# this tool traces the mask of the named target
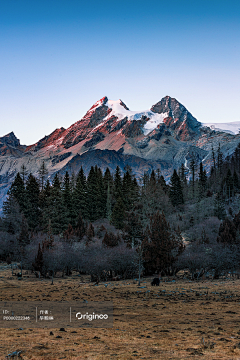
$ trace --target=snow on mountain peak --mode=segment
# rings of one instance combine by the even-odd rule
[[[103,119],[107,120],[113,116],[117,117],[119,121],[127,117],[129,121],[130,120],[141,120],[145,116],[148,120],[144,126],[143,128],[144,134],[145,135],[146,135],[152,131],[161,123],[163,123],[163,119],[169,115],[166,113],[159,114],[155,113],[150,110],[138,111],[130,111],[123,102],[119,99],[120,100],[108,100],[105,105],[112,111]]]

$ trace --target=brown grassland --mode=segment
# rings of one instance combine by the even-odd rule
[[[227,359],[240,359],[240,280],[221,279],[192,282],[186,279],[177,279],[173,281],[163,280],[159,287],[151,287],[150,278],[143,279],[140,289],[136,281],[132,280],[109,282],[106,288],[102,282],[97,287],[87,281],[87,277],[80,277],[75,274],[66,278],[56,277],[52,286],[50,279],[36,279],[32,274],[24,275],[21,281],[11,274],[11,270],[0,271],[0,301],[35,301],[39,300],[60,301],[69,300],[84,301],[113,301],[114,307],[114,324],[112,329],[82,328],[66,328],[66,332],[59,332],[60,328],[48,329],[0,329],[0,359],[5,359],[6,355],[17,350],[22,350],[21,358],[25,360],[81,359],[97,360],[114,359],[204,359],[208,360]]]

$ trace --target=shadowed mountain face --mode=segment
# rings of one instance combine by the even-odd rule
[[[179,139],[183,141],[187,141],[196,138],[199,134],[199,129],[201,125],[191,114],[186,108],[175,99],[168,96],[165,96],[161,101],[156,104],[152,106],[151,110],[156,113],[167,113],[168,115],[164,120],[164,122],[167,126],[169,128],[174,132],[174,136]]]
[[[29,146],[23,146],[12,132],[0,138],[0,206],[15,175],[24,164],[28,171],[36,176],[43,159],[48,169],[48,175],[50,179],[57,172],[64,173],[67,169],[70,173],[77,172],[82,165],[87,175],[91,165],[99,165],[104,171],[108,166],[113,172],[118,164],[123,171],[126,165],[130,165],[138,178],[146,171],[158,168],[167,179],[171,176],[173,169],[178,169],[183,162],[187,168],[193,156],[198,164],[201,160],[208,171],[210,167],[212,147],[216,150],[220,142],[222,151],[225,156],[232,154],[240,140],[240,135],[215,130],[201,123],[180,103],[176,99],[166,96],[148,110],[142,111],[131,111],[122,100],[112,101],[105,96],[94,104],[87,112],[82,119],[76,122],[67,129],[62,128],[57,129],[34,144]]]
[[[2,137],[0,137],[0,156],[7,155],[19,155],[24,151],[26,147],[21,145],[19,139],[18,140],[13,132],[10,133]]]

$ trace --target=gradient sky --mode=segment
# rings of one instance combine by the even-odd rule
[[[31,144],[60,127],[67,127],[81,118],[96,101],[105,96],[113,100],[122,99],[131,110],[146,110],[167,95],[177,98],[200,122],[219,122],[240,121],[239,107],[240,97],[240,1],[190,0],[144,0],[113,1],[79,0],[0,0],[0,137],[13,131],[23,144]]]

